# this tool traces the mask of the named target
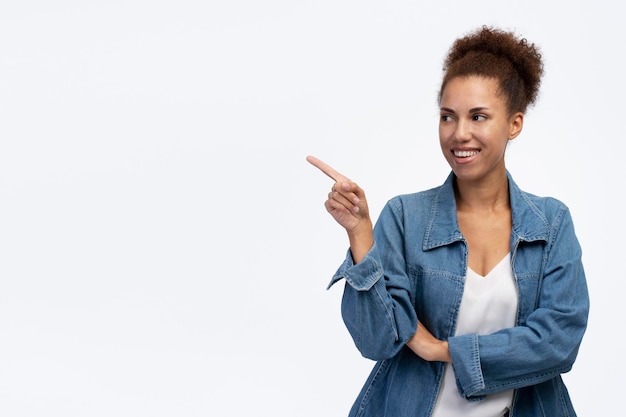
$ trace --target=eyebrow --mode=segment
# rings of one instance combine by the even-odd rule
[[[488,110],[488,107],[484,106],[480,106],[478,107],[470,108],[469,113],[474,113],[486,110]],[[446,107],[442,107],[441,106],[440,111],[445,112],[452,113],[456,113],[454,110]]]

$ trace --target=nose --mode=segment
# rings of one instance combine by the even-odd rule
[[[463,142],[467,141],[471,139],[471,132],[470,125],[469,121],[463,119],[459,119],[456,124],[455,131],[455,139],[459,141],[459,142]]]

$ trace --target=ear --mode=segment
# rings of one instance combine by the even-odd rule
[[[515,139],[521,132],[523,127],[524,118],[524,114],[520,112],[517,112],[512,115],[510,119],[509,130],[509,134],[508,139],[511,140]]]

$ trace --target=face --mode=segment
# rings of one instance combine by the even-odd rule
[[[505,175],[504,155],[507,143],[521,132],[523,121],[523,113],[508,114],[505,98],[498,94],[498,83],[496,79],[476,76],[455,77],[446,84],[441,97],[439,130],[440,144],[445,157],[459,181],[473,182],[487,180],[499,175]]]

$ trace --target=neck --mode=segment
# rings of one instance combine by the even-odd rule
[[[510,207],[508,187],[508,179],[505,175],[494,178],[486,179],[479,182],[461,181],[456,177],[455,184],[455,193],[457,210],[464,211],[491,211],[501,209],[507,209]]]

